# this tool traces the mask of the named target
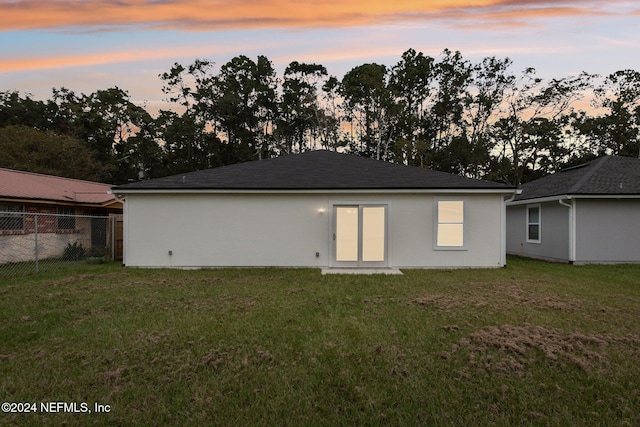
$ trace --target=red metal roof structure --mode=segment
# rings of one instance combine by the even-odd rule
[[[108,193],[112,185],[100,183],[73,179],[22,171],[0,168],[0,199],[6,199],[47,203],[97,206],[104,207],[116,204],[120,205],[113,195]]]

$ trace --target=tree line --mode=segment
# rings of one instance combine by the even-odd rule
[[[516,185],[605,154],[640,157],[640,72],[625,69],[603,77],[582,72],[578,75],[547,80],[539,78],[533,68],[515,72],[509,58],[487,57],[476,64],[447,49],[437,59],[409,48],[394,66],[371,63],[355,66],[340,79],[330,75],[322,64],[291,62],[280,77],[267,57],[237,56],[218,68],[211,61],[198,59],[187,66],[177,63],[160,76],[166,107],[153,114],[144,106],[136,105],[126,90],[116,87],[81,95],[65,88],[54,88],[50,100],[39,100],[16,91],[0,92],[0,166],[117,184],[315,149],[339,150],[373,158]]]

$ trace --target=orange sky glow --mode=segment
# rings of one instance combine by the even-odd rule
[[[533,66],[546,76],[559,77],[585,72],[605,74],[628,68],[640,70],[640,59],[631,53],[640,50],[640,33],[637,29],[640,4],[629,0],[410,0],[213,0],[0,0],[0,91],[17,90],[47,97],[53,87],[66,87],[87,93],[116,85],[130,91],[134,98],[154,102],[163,98],[158,74],[167,71],[175,61],[187,65],[197,58],[210,59],[219,66],[237,55],[268,56],[280,74],[291,60],[325,64],[330,74],[340,77],[351,68],[366,62],[377,62],[392,67],[409,47],[435,58],[446,48],[461,52],[465,58],[477,63],[487,56],[509,57],[515,61],[516,71]]]
[[[524,2],[528,7],[514,7],[517,2],[498,0],[455,0],[415,1],[361,0],[355,1],[333,0],[326,1],[266,0],[205,1],[201,0],[157,2],[139,0],[117,1],[66,1],[31,0],[25,1],[0,3],[0,15],[4,17],[0,22],[0,31],[81,27],[91,27],[98,30],[113,26],[150,25],[155,28],[208,31],[214,30],[280,27],[335,27],[368,25],[378,23],[455,17],[459,19],[485,17],[497,19],[521,19],[599,13],[606,13],[592,10],[588,5],[580,6],[582,2],[574,2],[572,7],[550,1]]]

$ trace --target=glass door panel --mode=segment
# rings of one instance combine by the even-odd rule
[[[336,266],[349,267],[383,267],[387,265],[387,235],[386,224],[387,206],[357,205],[350,206],[334,206],[335,225],[334,232],[334,262]]]
[[[349,207],[336,207],[336,230],[335,234],[336,244],[336,261],[343,262],[358,262],[359,228],[359,210],[357,206],[351,206]]]
[[[385,259],[385,207],[362,207],[362,261],[369,262],[383,262]]]

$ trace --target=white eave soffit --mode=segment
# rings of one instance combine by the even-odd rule
[[[318,190],[314,189],[282,190],[275,189],[271,190],[256,189],[238,190],[231,189],[227,190],[223,189],[160,189],[154,190],[148,189],[138,190],[112,191],[115,195],[140,194],[360,194],[364,193],[375,194],[515,194],[516,189],[333,189],[324,189]]]
[[[608,199],[612,200],[621,199],[640,199],[640,195],[562,195],[558,196],[554,196],[521,200],[511,202],[507,202],[507,206],[514,206],[532,204],[540,203],[551,202],[562,200],[566,201],[573,199]]]

